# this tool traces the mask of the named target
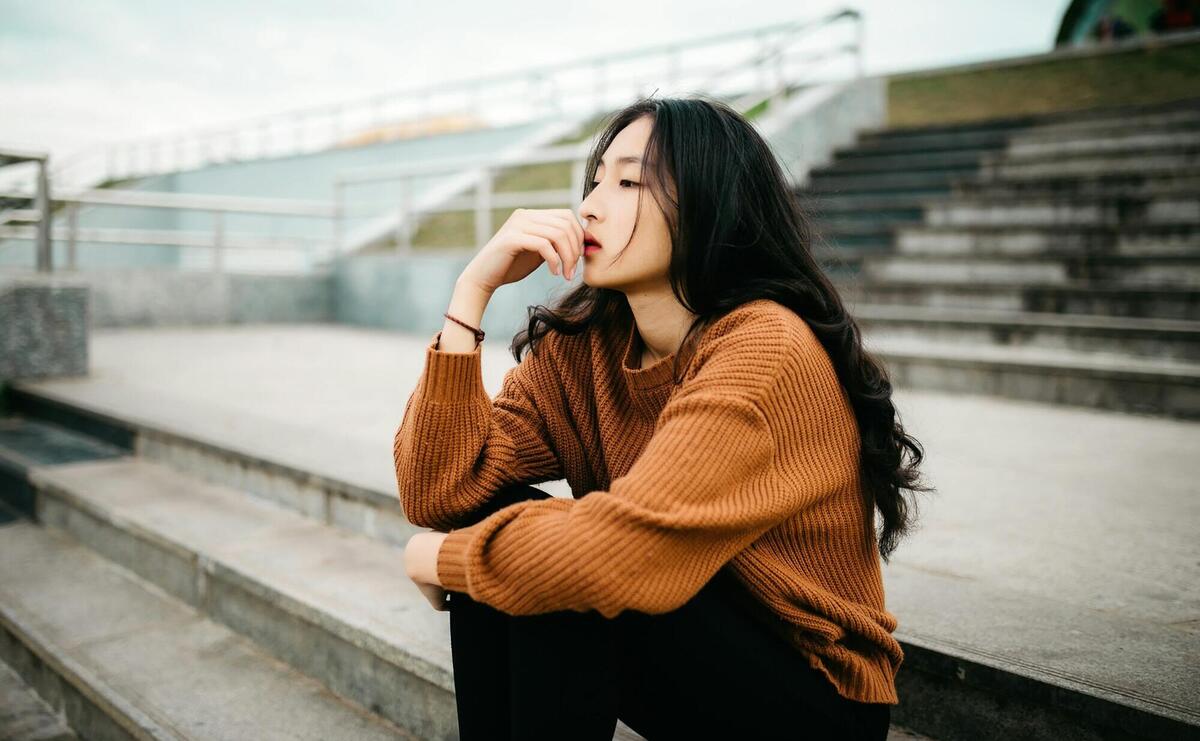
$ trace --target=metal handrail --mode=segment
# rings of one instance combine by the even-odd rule
[[[51,267],[51,236],[47,214],[51,211],[50,174],[50,156],[48,152],[38,152],[5,148],[0,150],[0,167],[4,167],[32,162],[37,166],[33,193],[20,195],[19,200],[30,199],[33,209],[6,209],[5,221],[17,218],[28,220],[36,220],[38,225],[32,238],[35,244],[35,259],[38,271],[49,271]]]
[[[580,202],[588,141],[572,145],[551,146],[517,157],[495,157],[481,162],[479,156],[458,156],[408,165],[363,167],[340,171],[335,178],[333,202],[110,190],[82,190],[50,197],[47,177],[48,157],[43,158],[37,194],[0,191],[0,197],[37,198],[40,208],[7,211],[10,216],[19,211],[23,219],[37,213],[38,270],[51,271],[51,237],[68,241],[68,265],[76,266],[76,242],[163,244],[214,249],[213,270],[223,270],[223,250],[228,247],[305,249],[311,259],[311,245],[329,241],[310,237],[269,237],[225,234],[223,215],[232,212],[332,219],[334,232],[330,251],[335,258],[343,252],[345,224],[348,213],[346,188],[362,183],[401,180],[404,194],[411,191],[409,180],[417,176],[450,171],[467,172],[475,195],[444,200],[438,205],[413,209],[408,196],[402,196],[397,221],[397,239],[403,250],[411,250],[417,215],[474,209],[476,247],[491,237],[493,208],[549,205]],[[721,34],[681,44],[668,44],[578,61],[557,70],[605,64],[619,57],[621,61],[665,52],[670,54],[674,64],[667,80],[677,81],[679,56],[683,50],[754,36],[762,49],[737,65],[724,67],[704,80],[709,87],[752,66],[760,78],[760,93],[745,95],[734,103],[742,112],[782,95],[797,85],[783,74],[786,60],[798,58],[787,51],[802,34],[845,18],[856,21],[856,42],[798,57],[807,61],[821,61],[848,51],[856,56],[856,76],[862,74],[862,19],[858,12],[849,8],[814,19]],[[78,211],[85,205],[144,207],[207,211],[213,215],[212,239],[201,237],[207,232],[181,232],[176,230],[78,227]],[[570,188],[497,194],[492,190],[497,170],[549,162],[572,162]],[[476,78],[461,84],[494,84],[521,74],[536,75],[545,82],[544,67],[522,73]],[[67,204],[67,226],[50,229],[50,204]],[[30,239],[31,228],[0,224],[0,237]],[[772,86],[764,82],[766,64],[775,64],[776,79]],[[767,46],[762,39],[769,34],[785,34],[779,42]],[[603,94],[594,98],[603,105]]]
[[[342,170],[335,176],[333,200],[336,205],[334,255],[345,253],[345,220],[349,213],[347,188],[361,184],[401,181],[401,194],[396,212],[395,240],[401,251],[410,252],[418,218],[425,214],[474,210],[475,245],[482,245],[489,239],[493,228],[491,211],[495,208],[544,206],[582,201],[583,170],[590,143],[585,141],[576,144],[549,146],[515,157],[495,157],[481,162],[479,155],[459,156],[452,155],[419,163],[363,166]],[[572,162],[569,188],[515,193],[497,193],[492,190],[498,170],[553,162]],[[411,180],[417,177],[452,172],[473,172],[470,185],[475,195],[441,200],[437,206],[414,207]],[[855,76],[862,75],[862,30],[861,15],[853,9],[845,9],[810,21],[782,24],[795,33],[806,32],[845,18],[856,21],[856,35],[853,43],[798,56],[805,61],[818,61],[847,52],[854,53],[856,58]],[[786,79],[782,72],[784,59],[798,57],[787,53],[795,38],[782,41],[746,61],[760,67],[774,61],[778,70],[776,82],[758,95],[745,97],[737,102],[746,109],[778,98],[796,83]]]
[[[45,229],[48,234],[46,248],[38,250],[37,270],[49,273],[53,268],[49,244],[51,240],[64,240],[67,246],[66,268],[77,268],[77,243],[84,242],[119,244],[148,244],[213,249],[213,272],[224,271],[224,249],[262,249],[303,250],[310,261],[315,247],[323,244],[332,251],[332,244],[328,238],[297,236],[266,236],[225,232],[224,215],[232,213],[308,218],[331,219],[337,218],[337,206],[331,202],[221,195],[123,191],[95,189],[53,195],[45,200],[49,204],[66,204],[67,225]],[[80,227],[77,222],[80,208],[87,205],[114,206],[201,211],[213,214],[212,231],[110,227]],[[52,219],[41,217],[50,209],[36,209],[38,227],[0,225],[0,238],[36,241]],[[0,191],[0,198],[30,198],[31,194],[21,191]]]
[[[843,9],[823,16],[722,33],[682,42],[671,42],[504,73],[412,87],[356,100],[307,107],[244,120],[230,125],[113,143],[60,158],[53,171],[56,181],[92,184],[98,180],[140,176],[218,162],[310,152],[336,146],[346,134],[404,121],[428,124],[465,111],[482,126],[496,122],[483,113],[520,99],[525,120],[571,110],[584,117],[612,106],[614,100],[624,100],[630,93],[645,94],[647,84],[673,90],[683,87],[712,91],[711,80],[697,76],[711,71],[692,62],[683,63],[684,53],[748,40],[763,47],[776,35],[792,41],[811,30],[848,18],[858,21],[857,41],[851,47],[861,50],[861,17],[855,9]],[[666,57],[667,73],[643,71],[620,75],[617,69],[655,57]],[[591,86],[577,82],[580,71],[591,74]],[[745,69],[726,64],[721,78]],[[313,133],[314,124],[327,130]],[[857,63],[861,75],[861,51]]]

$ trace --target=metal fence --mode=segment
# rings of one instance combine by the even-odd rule
[[[53,179],[72,188],[90,187],[102,182],[199,167],[207,164],[313,152],[360,143],[364,131],[385,134],[388,129],[406,129],[410,134],[433,133],[441,127],[500,125],[558,114],[585,117],[621,105],[625,100],[657,91],[702,90],[716,94],[737,89],[764,89],[788,75],[788,61],[812,65],[846,51],[854,52],[855,74],[861,74],[862,23],[858,11],[848,8],[815,18],[773,24],[684,41],[656,45],[499,74],[406,88],[361,99],[293,110],[219,126],[108,144],[59,158],[53,166]],[[843,21],[852,24],[853,41],[788,57],[787,53],[819,31]]]
[[[0,207],[29,201],[33,207],[16,206],[0,211],[0,237],[35,242],[37,271],[52,271],[52,243],[58,240],[67,244],[66,267],[76,268],[78,243],[151,244],[212,249],[212,270],[223,271],[225,250],[237,248],[303,250],[311,267],[318,259],[333,258],[359,246],[347,241],[346,224],[353,209],[383,209],[395,219],[395,241],[401,251],[409,251],[420,218],[433,212],[474,211],[474,243],[461,246],[471,250],[488,241],[493,231],[493,208],[541,207],[580,202],[587,141],[577,144],[546,147],[516,158],[453,157],[410,165],[355,168],[337,173],[331,202],[210,195],[138,192],[109,189],[79,189],[65,193],[51,193],[50,184],[61,170],[48,167],[48,155],[11,153],[10,162],[33,159],[40,163],[34,191],[0,191]],[[495,95],[512,96],[502,85],[505,80],[548,77],[575,69],[594,69],[597,80],[590,93],[590,114],[602,113],[615,91],[644,95],[647,82],[664,81],[671,87],[688,83],[712,96],[739,84],[755,92],[739,96],[731,105],[743,112],[768,107],[813,77],[822,63],[849,55],[854,61],[853,77],[862,75],[862,18],[856,10],[844,9],[813,19],[779,24],[582,60],[570,64],[440,86],[439,91],[471,89],[478,105]],[[80,208],[94,205],[205,211],[212,215],[212,229],[196,231],[78,226]],[[225,229],[225,216],[231,213],[277,215],[330,220],[333,239],[230,233]],[[569,188],[499,193],[493,187],[497,173],[504,168],[555,162],[571,162]],[[436,205],[417,208],[410,189],[413,178],[448,172],[470,173],[471,194],[443,200]],[[128,167],[114,168],[118,150],[107,150],[105,177],[145,175],[161,170],[135,166],[156,148],[177,152],[187,148],[179,138],[119,145],[131,161]],[[609,77],[605,71],[617,64],[657,56],[664,56],[671,62],[666,76]],[[750,50],[731,63],[683,65],[684,53],[750,41]],[[852,24],[853,41],[815,49],[796,51],[796,43],[842,21]],[[401,182],[400,203],[374,203],[349,197],[355,186],[386,181]],[[270,127],[264,122],[244,125],[234,131],[189,133],[183,138],[210,143],[227,136],[239,137],[256,126]],[[559,109],[586,91],[575,89],[556,92]],[[434,91],[424,88],[404,94],[428,107]],[[66,225],[52,227],[52,204],[65,206]],[[320,107],[284,115],[300,121],[329,111]],[[337,133],[371,121],[352,122],[348,116],[334,128]],[[378,113],[383,96],[360,103]],[[183,166],[185,159],[167,160],[161,169],[171,170]],[[262,147],[255,156],[279,154]],[[337,136],[319,146],[332,146]],[[744,81],[747,75],[755,79],[751,86]],[[0,151],[0,167],[8,163]]]

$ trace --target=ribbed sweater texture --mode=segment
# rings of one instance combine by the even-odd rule
[[[843,696],[861,702],[898,704],[894,680],[904,654],[893,636],[898,620],[886,610],[877,543],[863,534],[870,511],[863,502],[859,469],[860,441],[856,419],[825,350],[806,322],[789,308],[768,298],[741,304],[708,327],[679,385],[672,378],[675,353],[640,368],[641,346],[632,317],[615,330],[591,328],[572,336],[552,330],[505,375],[499,394],[491,399],[482,382],[481,349],[459,354],[435,349],[436,335],[426,346],[425,365],[394,436],[394,460],[401,506],[412,524],[448,533],[436,557],[441,584],[512,615],[595,610],[609,619],[628,609],[654,615],[680,608],[723,567],[734,573],[770,621]],[[520,501],[470,525],[471,515],[500,487],[566,479],[573,496]]]

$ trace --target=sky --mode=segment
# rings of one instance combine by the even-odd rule
[[[737,6],[736,25],[729,22],[733,3],[708,0],[608,0],[604,2],[513,0],[507,3],[272,0],[208,0],[186,3],[175,0],[0,0],[0,145],[50,151],[53,159],[112,142],[181,132],[326,103],[353,100],[408,87],[563,62],[816,16],[847,6],[863,12],[863,66],[867,75],[922,69],[1049,51],[1068,0],[1010,0],[988,3],[965,0],[861,0],[855,3],[802,3],[762,0]]]

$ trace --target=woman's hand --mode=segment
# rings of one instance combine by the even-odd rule
[[[441,586],[437,573],[437,558],[440,547],[447,534],[438,532],[422,532],[411,537],[404,548],[406,572],[435,609],[441,611],[449,610],[445,600],[446,590]]]
[[[460,280],[467,279],[490,294],[503,285],[516,282],[526,277],[544,262],[549,263],[551,272],[568,280],[573,279],[576,265],[582,255],[584,235],[583,227],[571,209],[530,209],[518,208],[510,216],[488,243],[474,256],[461,275]]]

